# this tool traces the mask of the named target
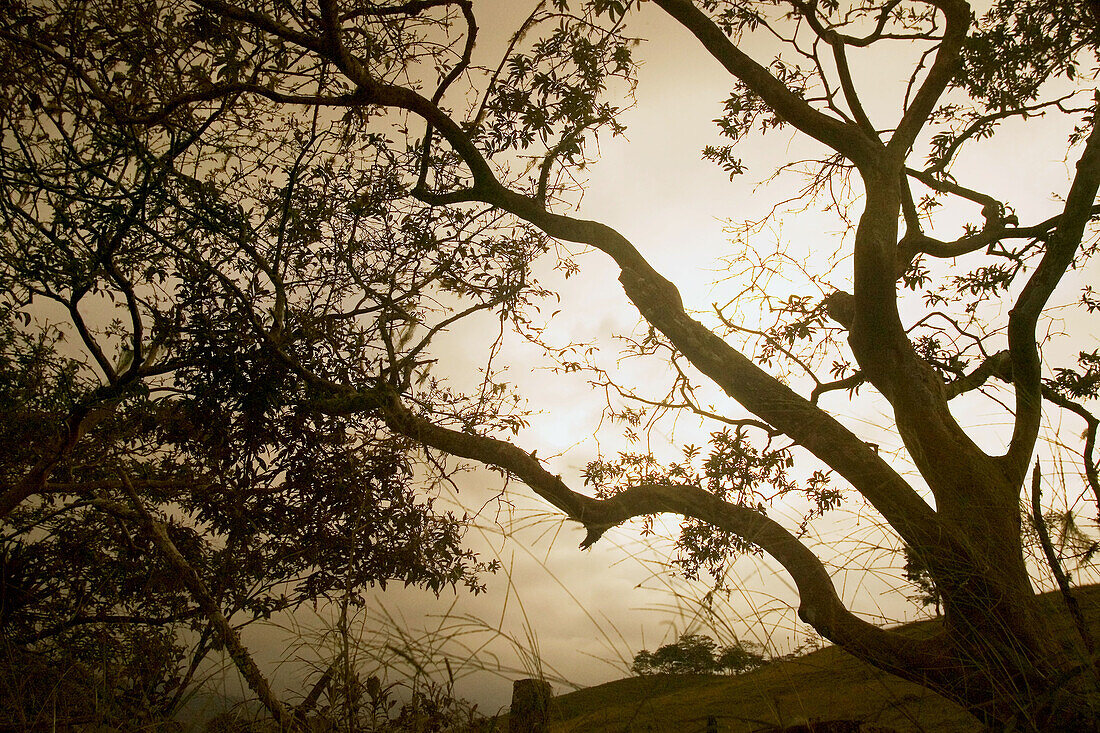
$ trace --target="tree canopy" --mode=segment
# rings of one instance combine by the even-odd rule
[[[653,652],[643,650],[637,653],[633,659],[632,670],[635,674],[713,674],[723,672],[730,674],[739,674],[763,666],[768,660],[750,644],[739,642],[720,648],[713,639],[705,635],[687,633],[682,635],[674,642],[663,645]]]
[[[433,588],[476,583],[480,564],[461,545],[462,518],[433,510],[431,487],[469,460],[502,472],[587,529],[586,548],[619,523],[669,513],[683,517],[679,563],[688,574],[720,571],[735,553],[767,552],[797,586],[801,620],[857,656],[961,703],[990,728],[1093,731],[1100,717],[1100,670],[1044,520],[1039,441],[1054,443],[1073,512],[1100,499],[1092,401],[1100,388],[1094,325],[1100,143],[1094,94],[1100,15],[1096,2],[1001,0],[980,8],[962,0],[556,0],[534,3],[500,49],[478,44],[489,3],[460,0],[253,2],[223,0],[5,1],[0,29],[0,168],[3,450],[0,513],[4,518],[4,637],[27,653],[75,649],[67,635],[88,625],[122,636],[186,619],[232,652],[253,687],[263,687],[225,616],[258,616],[317,597],[396,579]],[[680,26],[731,79],[717,127],[722,140],[700,152],[736,179],[746,145],[772,152],[780,174],[805,177],[799,200],[833,213],[839,231],[821,235],[838,258],[785,263],[744,232],[757,257],[737,295],[705,312],[687,309],[680,293],[621,232],[571,213],[602,138],[623,134],[638,65],[632,18],[652,8]],[[493,361],[507,331],[536,342],[561,371],[587,370],[610,397],[602,408],[631,432],[673,415],[696,415],[712,437],[674,461],[648,452],[601,456],[575,481],[517,438],[530,416]],[[921,640],[878,627],[847,608],[803,529],[847,498],[870,505],[934,586],[943,609],[942,632]],[[533,314],[555,300],[534,265],[549,259],[568,275],[585,265],[561,245],[585,245],[609,260],[643,327],[627,337],[627,356],[671,364],[667,391],[622,384],[614,371],[546,341]],[[1069,139],[1052,140],[1069,171],[1051,211],[974,180],[964,158],[1012,130],[1054,117],[1065,120]],[[440,333],[486,316],[500,328],[472,348],[487,356],[475,387],[460,387],[432,349]],[[1032,526],[1077,622],[1069,633],[1038,608],[1024,547]],[[904,453],[886,456],[842,419],[844,397],[881,399]],[[1012,426],[992,451],[952,406],[985,395]],[[859,73],[881,48],[899,69],[896,99]],[[777,293],[763,275],[780,267],[804,273],[812,288]],[[810,161],[786,160],[784,134],[809,141],[818,152]],[[789,527],[768,512],[778,502],[805,507],[802,525]],[[1080,438],[1048,429],[1063,411],[1084,430]],[[268,691],[264,703],[287,726],[294,723]],[[1029,160],[1017,154],[1014,176],[1028,176]]]

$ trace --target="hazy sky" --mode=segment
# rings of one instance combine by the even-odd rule
[[[703,310],[734,293],[737,283],[716,284],[720,257],[730,252],[725,221],[759,218],[789,191],[786,183],[756,189],[775,164],[813,152],[815,148],[782,130],[744,148],[749,173],[733,183],[717,166],[700,160],[703,145],[719,142],[714,122],[732,85],[726,73],[684,32],[648,2],[628,26],[629,33],[650,39],[637,52],[643,60],[636,107],[624,116],[629,128],[625,138],[601,140],[601,162],[593,168],[579,214],[609,224],[628,237],[659,271],[679,286],[689,309]],[[460,646],[481,644],[496,629],[542,660],[548,671],[584,687],[622,676],[633,652],[671,640],[688,625],[706,584],[669,583],[654,574],[661,551],[647,554],[636,527],[615,529],[586,553],[576,548],[585,533],[575,524],[562,522],[515,483],[507,495],[517,508],[506,539],[491,534],[498,504],[489,504],[482,515],[491,531],[470,541],[484,552],[497,551],[509,572],[487,577],[488,592],[479,598],[445,596],[437,601],[426,594],[393,588],[376,596],[397,622],[411,629],[444,625],[436,639],[463,633],[441,647],[455,656],[456,673],[475,665],[463,665]],[[602,449],[608,453],[625,447],[614,428],[602,433],[599,447],[593,438],[604,396],[587,385],[587,375],[558,376],[532,369],[537,351],[512,337],[501,356],[537,415],[515,442],[543,458],[579,490],[579,470]],[[734,569],[743,582],[720,604],[719,634],[772,642],[774,652],[786,652],[809,632],[786,605],[796,599],[785,576],[767,559],[741,558]],[[633,331],[639,320],[620,289],[613,264],[599,253],[580,254],[581,273],[567,281],[556,281],[552,271],[539,273],[562,294],[561,310],[548,334],[553,340],[584,340]],[[1067,174],[1063,128],[1058,128],[1053,146],[1022,145],[1015,156],[976,155],[968,165],[1018,205],[1022,222],[1043,219],[1053,205],[1049,192],[1063,189]],[[898,583],[894,575],[836,572],[838,589],[861,613],[895,619],[914,611],[900,594],[883,595]],[[833,252],[838,246],[836,221],[812,211],[760,236],[761,247],[781,240],[797,252]],[[460,331],[438,340],[441,368],[474,379],[485,355],[476,345],[492,337]],[[880,92],[868,106],[871,117],[886,126],[899,102],[889,96],[899,63],[878,56],[862,67],[857,80]],[[819,527],[824,543],[863,537],[877,543],[873,517],[857,503]],[[508,704],[512,678],[482,674],[461,679],[457,691],[492,710]],[[475,510],[499,491],[500,477],[480,470],[461,476],[459,502]],[[479,18],[512,21],[524,17],[531,3],[476,0]],[[878,407],[869,400],[841,417],[863,434],[876,435],[887,453],[897,447],[873,431]],[[489,667],[495,654],[506,665],[524,665],[524,655],[510,657],[513,642],[501,637],[477,655]],[[503,26],[482,19],[481,59],[485,64],[498,53]],[[270,664],[280,655],[265,632],[249,641]],[[384,625],[373,610],[365,615],[365,647],[377,642],[374,632]],[[277,684],[295,685],[299,667],[291,663],[276,674]],[[678,442],[687,442],[699,423],[686,418],[678,423]],[[485,623],[440,621],[445,613],[481,619]],[[849,276],[843,262],[833,278],[841,287]],[[305,614],[295,620],[305,629],[321,623]],[[613,360],[618,346],[605,340],[605,354]],[[771,53],[757,48],[756,58],[766,63]],[[856,560],[863,568],[875,561],[871,555]],[[989,430],[990,441],[1000,440],[997,430]]]

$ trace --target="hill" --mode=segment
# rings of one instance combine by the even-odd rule
[[[720,733],[746,733],[771,730],[818,721],[846,720],[862,722],[862,730],[873,731],[876,727],[903,732],[969,733],[983,729],[964,709],[923,688],[877,670],[836,647],[828,647],[794,659],[778,661],[760,669],[734,677],[661,675],[622,679],[553,698],[553,733],[577,733],[591,731],[705,733],[708,717],[715,717]],[[1100,586],[1088,586],[1074,590],[1094,634],[1100,637]],[[924,635],[936,632],[940,622],[930,619],[897,627],[902,633]],[[1069,622],[1058,594],[1047,594],[1043,599],[1050,613],[1060,617],[1069,633]]]

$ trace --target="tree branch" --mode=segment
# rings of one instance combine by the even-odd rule
[[[1032,477],[1031,502],[1032,517],[1044,555],[1057,583],[1064,602],[1087,652],[1090,657],[1095,654],[1095,643],[1088,628],[1076,597],[1073,595],[1068,578],[1054,549],[1041,508],[1041,480],[1040,463],[1036,461]]]
[[[689,0],[654,0],[658,5],[694,35],[714,58],[732,75],[739,79],[781,117],[804,133],[841,153],[857,164],[871,162],[881,151],[881,144],[866,136],[858,127],[822,113],[811,106],[762,66],[739,49],[708,16]]]
[[[900,671],[920,669],[932,673],[944,661],[939,644],[933,641],[915,643],[910,638],[900,637],[856,617],[843,605],[822,562],[807,547],[778,523],[751,508],[730,504],[696,486],[645,484],[631,487],[606,499],[596,499],[573,492],[559,477],[548,472],[537,458],[509,442],[441,427],[411,413],[395,395],[382,406],[382,413],[391,430],[447,453],[500,468],[520,479],[541,497],[564,512],[571,519],[584,525],[588,533],[581,547],[591,546],[607,529],[635,517],[670,512],[702,521],[755,543],[782,564],[794,580],[800,595],[799,616],[828,638],[859,655],[889,660],[887,664]]]
[[[828,392],[844,389],[852,390],[856,389],[866,381],[861,372],[855,372],[847,377],[831,382],[817,384],[811,392],[810,401],[816,405],[822,395]]]
[[[879,140],[876,129],[866,113],[854,84],[846,55],[845,46],[850,43],[854,45],[868,45],[884,28],[893,5],[897,4],[898,0],[894,0],[888,8],[883,8],[875,31],[868,39],[855,39],[844,35],[831,28],[825,28],[817,16],[815,7],[798,0],[792,0],[792,4],[796,7],[816,34],[830,46],[839,78],[842,92],[855,121],[866,136],[873,140]]]
[[[1007,383],[1012,381],[1010,356],[1008,351],[1001,351],[984,360],[980,365],[971,372],[960,377],[948,383],[945,388],[945,393],[948,400],[970,391],[980,388],[991,377],[995,376]]]
[[[1098,428],[1100,428],[1100,420],[1082,405],[1067,398],[1045,384],[1042,389],[1043,398],[1052,403],[1081,417],[1086,423],[1084,434],[1085,443],[1082,455],[1086,480],[1100,509],[1100,474],[1098,474],[1098,463],[1095,456]]]
[[[283,730],[292,731],[297,729],[295,720],[284,708],[274,693],[235,629],[230,624],[201,578],[189,562],[185,559],[169,536],[166,525],[154,518],[144,505],[128,477],[122,473],[121,478],[145,533],[167,561],[177,572],[181,580],[221,638],[235,664],[250,687]]]
[[[77,616],[28,636],[11,639],[14,643],[22,645],[30,644],[56,635],[76,626],[95,624],[126,624],[152,626],[163,626],[191,618],[199,614],[202,610],[198,608],[194,608],[165,616],[112,614],[99,614],[92,616]]]
[[[1022,291],[1009,315],[1008,336],[1016,398],[1016,416],[1012,438],[1003,460],[1006,470],[1023,480],[1039,430],[1041,415],[1041,365],[1035,331],[1039,316],[1057,285],[1073,262],[1084,234],[1084,229],[1092,214],[1100,182],[1100,127],[1095,120],[1100,113],[1100,101],[1093,108],[1094,121],[1083,152],[1076,166],[1076,173],[1056,228],[1047,241],[1047,249]]]
[[[927,0],[943,12],[946,18],[945,31],[934,61],[924,81],[910,103],[887,145],[887,149],[901,160],[906,155],[956,71],[962,46],[969,29],[970,19],[970,8],[966,0]]]
[[[945,172],[951,160],[965,142],[982,130],[996,122],[1015,116],[1022,116],[1026,118],[1037,112],[1041,117],[1044,113],[1039,111],[1051,106],[1056,106],[1064,112],[1075,111],[1083,112],[1088,110],[1073,110],[1063,107],[1063,103],[1075,96],[1077,92],[1049,101],[1007,110],[1003,110],[978,117],[960,133],[952,139],[950,143],[934,161],[932,165],[923,172],[928,173]]]

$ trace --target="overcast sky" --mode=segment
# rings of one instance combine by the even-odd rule
[[[393,587],[376,595],[376,602],[413,636],[419,628],[442,627],[434,639],[462,635],[441,644],[459,674],[476,666],[523,666],[537,655],[548,674],[584,687],[624,676],[632,655],[644,646],[652,649],[689,628],[767,643],[773,652],[784,653],[813,633],[796,619],[789,606],[796,598],[786,578],[771,561],[749,557],[737,561],[732,595],[718,604],[723,614],[712,629],[693,615],[707,587],[654,575],[668,548],[650,551],[634,525],[614,530],[587,552],[577,550],[584,530],[559,519],[514,483],[507,494],[516,507],[505,538],[495,534],[494,522],[509,520],[496,502],[486,506],[481,516],[488,529],[470,543],[488,556],[497,553],[508,570],[486,578],[489,592],[479,597],[423,594]],[[775,164],[813,152],[814,147],[782,131],[743,151],[750,171],[733,183],[717,166],[700,160],[703,145],[719,142],[714,122],[732,85],[727,74],[683,31],[647,2],[628,27],[630,33],[650,39],[637,51],[643,60],[636,107],[624,116],[629,128],[625,138],[601,140],[601,162],[593,168],[579,214],[609,224],[628,237],[661,273],[679,285],[689,309],[704,310],[737,290],[737,282],[716,284],[721,257],[731,251],[725,221],[759,218],[788,193],[784,183],[757,188]],[[602,449],[606,453],[625,447],[614,427],[593,439],[604,396],[588,387],[586,375],[557,376],[531,368],[538,362],[536,349],[510,337],[502,357],[536,415],[515,442],[543,458],[577,490],[580,469]],[[561,310],[548,333],[553,340],[585,340],[634,331],[639,319],[620,289],[612,263],[598,253],[579,253],[580,274],[564,282],[546,270],[539,274],[562,294]],[[1064,131],[1058,127],[1053,146],[1022,145],[1015,156],[976,156],[969,165],[1012,195],[1024,224],[1045,217],[1054,205],[1049,192],[1065,188]],[[917,610],[896,592],[897,574],[838,571],[837,587],[857,611],[882,621],[911,617]],[[783,241],[796,252],[835,251],[838,225],[812,211],[761,235],[761,247]],[[855,503],[819,526],[822,552],[842,538],[880,543],[873,515]],[[504,22],[521,19],[531,4],[476,0],[475,7],[483,25],[479,51],[483,64],[498,53]],[[437,341],[441,367],[463,379],[475,378],[485,355],[476,347],[478,334],[457,332]],[[871,116],[886,126],[899,102],[890,96],[898,66],[873,57],[856,79],[881,93],[868,105]],[[511,671],[501,677],[486,673],[461,678],[457,691],[491,711],[508,704],[512,679],[524,673]],[[478,470],[461,476],[459,502],[475,511],[500,490],[500,477]],[[879,408],[871,400],[840,415],[852,427],[881,441],[883,451],[897,451],[897,445],[875,431]],[[289,656],[266,631],[248,640],[269,665]],[[386,627],[377,608],[363,612],[364,647],[379,645],[378,629]],[[276,684],[297,687],[301,667],[291,662],[276,672]],[[474,647],[496,634],[502,634],[471,663],[462,659],[462,645]],[[318,618],[302,613],[295,620],[300,629],[319,628],[327,611],[321,607]],[[678,442],[686,442],[699,431],[697,422],[680,420]],[[986,440],[998,442],[1004,419],[992,414]],[[859,556],[856,569],[893,559],[881,553]],[[668,452],[674,445],[659,429],[653,434],[655,451]],[[843,287],[849,275],[842,262],[834,283]],[[615,357],[616,344],[604,341],[605,354]],[[756,59],[767,62],[771,53],[757,48]]]

